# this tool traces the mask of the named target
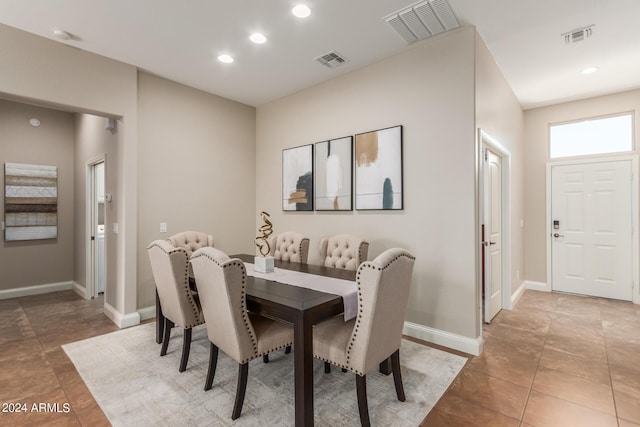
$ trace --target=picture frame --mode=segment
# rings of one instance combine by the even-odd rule
[[[313,144],[310,144],[282,150],[282,207],[283,211],[313,211],[313,205],[314,199],[313,192],[314,188],[313,181]]]
[[[52,239],[57,239],[57,231],[58,175],[56,166],[37,165],[6,162],[5,167],[5,197],[4,201],[5,213],[5,228],[4,235],[5,241],[18,241]]]
[[[314,193],[315,199],[314,203],[316,211],[353,211],[353,203],[352,191],[353,185],[352,179],[353,175],[353,136],[339,138],[315,143],[314,164],[315,175],[314,180],[315,186]]]
[[[355,135],[354,159],[355,177],[355,210],[403,210],[403,204],[403,126],[392,127],[376,130]]]

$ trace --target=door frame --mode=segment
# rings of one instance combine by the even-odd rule
[[[95,166],[100,163],[104,163],[105,167],[105,178],[106,176],[106,154],[102,153],[89,159],[86,163],[85,196],[85,257],[85,299],[91,299],[95,296],[97,283],[97,272],[95,259],[96,255],[96,245],[97,241],[91,239],[93,232],[94,217],[97,215],[94,204],[95,198]],[[106,274],[107,242],[105,232],[104,252],[105,260],[105,276]],[[106,288],[105,286],[105,303],[106,301]],[[106,208],[105,210],[105,218],[106,216]]]
[[[632,180],[631,185],[632,227],[632,302],[635,304],[640,304],[640,277],[639,273],[640,269],[640,239],[638,239],[638,234],[640,224],[639,217],[639,182],[638,154],[630,154],[628,155],[619,155],[603,156],[584,158],[576,158],[565,160],[551,161],[547,161],[546,168],[546,223],[547,273],[547,283],[543,290],[548,292],[552,291],[552,216],[551,208],[552,186],[552,168],[555,166],[576,165],[617,161],[631,161]]]
[[[479,309],[480,326],[482,325],[485,308],[482,296],[483,288],[482,243],[482,224],[484,224],[485,210],[485,188],[484,177],[485,171],[484,150],[488,149],[498,155],[502,161],[501,173],[502,207],[502,278],[501,283],[502,309],[512,310],[511,261],[511,186],[510,182],[511,172],[511,154],[509,150],[480,128],[478,128],[477,138],[478,180],[477,221],[477,260],[479,267],[478,271]]]

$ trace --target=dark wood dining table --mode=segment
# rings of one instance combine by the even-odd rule
[[[251,312],[291,324],[294,329],[294,368],[295,390],[295,426],[314,426],[313,367],[313,325],[344,312],[343,300],[341,296],[255,277],[247,275],[246,292],[247,307]],[[323,276],[353,281],[357,272],[320,266],[281,261],[275,260],[275,267]],[[164,320],[159,300],[156,294],[156,342],[162,343]],[[251,254],[230,255],[234,258],[240,258],[243,262],[253,263],[254,258]]]

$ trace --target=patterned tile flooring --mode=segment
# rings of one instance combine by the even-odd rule
[[[570,426],[640,426],[640,305],[561,294],[526,291],[513,311],[500,312],[492,323],[484,327],[484,353],[479,357],[471,357],[464,369],[422,424],[426,426],[521,426],[525,427]],[[103,313],[103,299],[85,300],[70,291],[0,301],[0,403],[6,408],[27,405],[28,413],[0,413],[0,425],[102,426],[109,423],[59,345],[114,331],[118,329]],[[34,411],[33,403],[57,404]]]

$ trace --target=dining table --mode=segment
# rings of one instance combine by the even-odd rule
[[[246,298],[248,310],[256,314],[291,324],[294,330],[294,372],[295,426],[314,426],[313,366],[313,325],[342,313],[345,309],[342,296],[294,285],[286,284],[263,277],[246,276]],[[275,268],[284,269],[326,277],[351,281],[355,281],[356,275],[355,271],[308,264],[275,260]],[[160,301],[156,293],[156,342],[162,343],[164,323]],[[241,259],[244,263],[253,263],[254,255],[238,254],[229,257]],[[381,372],[388,374],[391,369],[384,362],[380,366]]]

